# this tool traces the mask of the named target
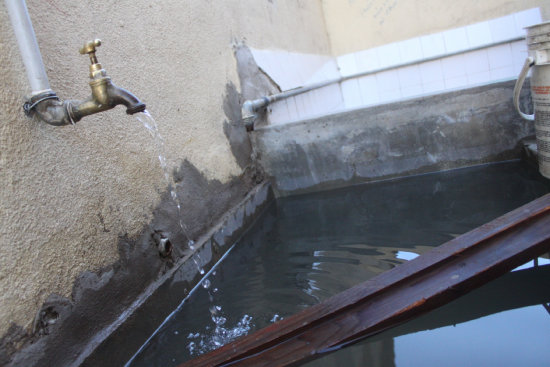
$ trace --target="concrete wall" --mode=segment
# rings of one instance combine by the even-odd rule
[[[254,141],[261,163],[272,182],[277,194],[282,196],[336,188],[369,181],[442,170],[520,157],[520,140],[534,134],[533,125],[527,123],[519,117],[512,104],[512,93],[514,82],[509,81],[470,89],[356,110],[287,124],[261,127],[254,131]],[[523,91],[522,110],[531,110],[528,88]]]
[[[40,308],[47,299],[70,310],[86,300],[89,289],[101,289],[106,284],[112,284],[112,292],[104,296],[119,309],[108,310],[113,316],[133,301],[137,293],[171,265],[158,257],[150,244],[150,232],[157,230],[169,232],[176,247],[173,256],[184,256],[186,239],[177,226],[176,211],[158,162],[156,148],[149,134],[134,117],[126,116],[122,107],[83,119],[76,126],[54,127],[25,117],[22,112],[23,96],[30,92],[22,62],[3,1],[0,5],[0,70],[3,81],[0,93],[0,206],[0,337],[0,365],[6,364],[14,351],[52,331],[47,323],[59,317],[59,309]],[[61,0],[28,0],[28,6],[52,87],[62,99],[84,99],[90,94],[88,83],[88,58],[77,53],[85,41],[95,38],[104,40],[96,55],[116,84],[130,90],[146,103],[164,138],[167,162],[183,204],[183,221],[194,240],[243,197],[262,178],[250,159],[251,148],[243,127],[237,124],[241,89],[233,46],[243,42],[258,49],[277,48],[303,53],[330,54],[320,1],[295,0],[166,1],[158,2],[127,0],[96,3]],[[28,366],[35,362],[27,361],[18,364]]]
[[[540,6],[544,20],[550,16],[550,1],[544,0],[472,0],[450,1],[429,0],[411,1],[385,0],[323,0],[324,13],[333,55],[340,55],[411,38],[438,32],[510,14],[518,11]]]

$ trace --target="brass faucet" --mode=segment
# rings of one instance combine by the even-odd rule
[[[92,90],[92,95],[83,101],[71,100],[61,102],[57,97],[54,92],[49,91],[42,95],[33,96],[32,100],[29,101],[25,110],[29,113],[34,109],[41,119],[50,124],[58,126],[77,122],[83,117],[110,109],[120,104],[125,105],[127,114],[134,114],[146,110],[146,105],[130,92],[113,84],[95,55],[97,47],[101,45],[99,38],[88,42],[79,50],[81,54],[88,54],[91,62],[90,69],[90,80],[89,84]]]

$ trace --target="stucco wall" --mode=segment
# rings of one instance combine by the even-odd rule
[[[541,8],[543,19],[550,19],[550,0],[469,0],[451,1],[429,0],[416,1],[380,0],[322,0],[327,28],[332,49],[334,55],[340,55],[365,49],[418,36],[434,33],[506,15],[518,11],[536,7]]]
[[[240,41],[257,48],[277,48],[306,53],[329,54],[330,50],[320,1],[298,0],[151,1],[131,0],[97,2],[77,2],[66,0],[28,0],[27,3],[52,87],[62,99],[84,99],[91,93],[88,84],[88,58],[77,51],[87,39],[100,38],[103,42],[96,56],[116,84],[131,91],[146,103],[166,142],[166,156],[170,170],[179,167],[180,176],[187,172],[180,167],[189,167],[207,183],[216,182],[208,198],[197,197],[187,198],[198,211],[205,200],[222,209],[228,200],[221,192],[224,184],[240,177],[247,163],[246,159],[237,162],[227,136],[227,110],[223,108],[231,84],[240,89],[233,46]],[[119,260],[117,244],[120,237],[135,239],[152,219],[153,211],[167,190],[150,135],[134,117],[125,115],[123,107],[85,118],[74,127],[54,127],[24,117],[21,108],[24,96],[30,92],[22,62],[4,3],[0,2],[0,70],[3,81],[0,93],[0,229],[0,336],[4,334],[12,323],[29,330],[37,310],[52,292],[70,298],[75,278],[85,271],[95,271]],[[203,209],[201,218],[215,215]],[[185,206],[186,219],[194,217]],[[194,234],[205,226],[197,225]],[[185,177],[178,177],[185,184]]]

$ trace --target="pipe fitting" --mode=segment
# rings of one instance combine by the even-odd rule
[[[170,241],[163,233],[156,231],[152,234],[152,238],[154,243],[158,250],[159,254],[162,258],[166,258],[170,256],[172,252],[173,247]]]
[[[68,112],[69,101],[62,102],[53,91],[49,90],[42,93],[36,94],[31,97],[24,103],[23,108],[26,115],[31,116],[35,114],[43,121],[54,126],[61,126],[69,124],[71,122]]]
[[[269,97],[264,97],[259,99],[253,100],[248,100],[243,103],[241,110],[242,121],[243,121],[248,132],[254,130],[254,124],[257,118],[257,113],[261,108],[265,108],[270,102]]]

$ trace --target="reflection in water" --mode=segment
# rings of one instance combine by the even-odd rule
[[[527,268],[510,273],[440,308],[397,327],[309,363],[302,365],[306,367],[361,366],[405,367],[410,366],[526,366],[547,366],[550,359],[550,315],[545,309],[550,299],[550,260],[541,258],[539,262],[548,264],[543,266]],[[392,348],[391,352],[387,352],[388,345]]]
[[[192,357],[201,341],[206,345],[214,339],[215,345],[230,341],[221,339],[210,309],[212,305],[221,307],[215,318],[222,317],[224,333],[231,336],[243,328],[242,318],[247,314],[245,332],[251,332],[284,318],[396,266],[411,258],[549,192],[550,186],[535,170],[516,162],[439,173],[352,187],[344,189],[281,199],[276,202],[236,245],[230,254],[209,278],[209,289],[198,287],[181,308],[142,349],[129,366],[175,366]],[[339,366],[375,365],[376,354],[393,362],[394,340],[377,339],[377,347],[372,347],[360,357],[351,356],[349,362],[333,364]]]

